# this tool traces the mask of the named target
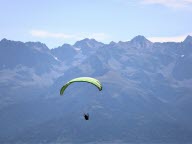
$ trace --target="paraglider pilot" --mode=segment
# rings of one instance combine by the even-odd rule
[[[85,120],[89,120],[89,114],[87,113],[86,115],[84,112],[84,116]]]

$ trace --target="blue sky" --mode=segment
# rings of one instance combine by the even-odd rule
[[[50,48],[57,47],[65,43],[73,44],[77,41],[86,38],[93,38],[100,42],[107,43],[111,41],[128,41],[138,35],[142,35],[152,41],[183,41],[187,35],[192,35],[192,0],[93,0],[48,0],[0,0],[0,39],[6,38],[12,40],[27,42],[28,41],[39,41],[45,43]]]

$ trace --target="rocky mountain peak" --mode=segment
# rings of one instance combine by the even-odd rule
[[[141,35],[139,35],[135,37],[129,42],[134,42],[132,43],[139,42],[151,42],[143,36]]]
[[[188,35],[183,42],[186,43],[191,43],[192,45],[192,36]]]
[[[85,39],[78,41],[74,44],[75,47],[86,48],[93,48],[103,46],[104,44],[95,40],[96,39],[91,39],[85,38]]]
[[[28,47],[30,47],[34,49],[42,52],[46,52],[50,51],[48,47],[43,43],[39,42],[27,42],[24,44]]]
[[[144,36],[139,35],[135,37],[129,42],[134,46],[139,47],[148,47],[152,45],[152,42],[145,38]]]
[[[4,38],[0,41],[3,42],[9,41],[5,38]]]

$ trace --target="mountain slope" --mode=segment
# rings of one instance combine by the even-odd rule
[[[190,37],[187,37],[185,41],[180,43],[153,43],[141,36],[139,36],[128,42],[110,43],[111,44],[89,48],[95,50],[87,53],[81,53],[84,57],[79,57],[79,64],[73,65],[75,58],[78,54],[73,53],[74,57],[68,62],[69,68],[44,91],[40,97],[25,103],[21,102],[17,105],[12,105],[1,110],[0,123],[2,128],[6,128],[7,125],[11,125],[6,132],[1,132],[1,142],[4,143],[82,143],[161,143],[192,143],[192,127],[191,123],[192,119],[190,112],[192,101],[191,95],[192,89],[191,85],[192,81],[190,64],[192,59],[192,55]],[[63,97],[59,96],[59,91],[62,85],[72,78],[80,76],[89,76],[97,78],[103,85],[103,89],[101,92],[96,88],[88,84],[81,83],[70,85]],[[90,116],[90,121],[84,121],[82,116],[84,112],[89,112]],[[12,121],[7,119],[13,119],[17,124],[16,126]],[[75,46],[70,46],[73,52]],[[12,115],[8,117],[7,113]]]

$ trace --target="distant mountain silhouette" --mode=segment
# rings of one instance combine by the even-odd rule
[[[100,47],[104,46],[104,44],[100,42],[98,42],[94,39],[89,39],[87,38],[80,41],[77,41],[74,45],[74,47],[79,48],[81,49],[82,53],[86,55],[89,54],[94,53],[96,49],[100,48]]]
[[[4,130],[0,132],[0,143],[9,143],[13,144],[20,143],[38,144],[43,143],[139,143],[192,143],[192,127],[191,123],[192,119],[191,111],[192,107],[192,99],[191,95],[192,91],[192,37],[188,35],[183,42],[175,43],[176,42],[154,43],[149,41],[143,36],[137,36],[129,41],[123,42],[104,44],[92,39],[85,39],[77,42],[73,45],[65,44],[57,48],[49,50],[44,44],[37,42],[17,42],[4,39],[0,41],[0,114],[0,128]],[[71,85],[63,96],[58,95],[60,89],[68,80],[81,76],[88,76],[98,78],[104,87],[101,92],[91,85],[80,83]],[[90,114],[90,119],[88,122],[83,119],[83,115],[86,111]]]
[[[13,68],[18,65],[26,66],[35,68],[39,73],[48,71],[50,67],[50,65],[57,64],[59,63],[54,59],[54,57],[46,45],[39,42],[29,42],[25,43],[17,41],[13,41],[4,39],[0,41],[0,67],[1,69],[8,68]]]
[[[63,46],[57,48],[51,49],[52,54],[56,56],[58,59],[58,60],[62,61],[66,62],[64,61],[69,61],[69,62],[74,59],[75,55],[76,56],[78,52],[78,50],[74,50],[76,49],[72,46],[68,44],[66,44],[62,45]]]

